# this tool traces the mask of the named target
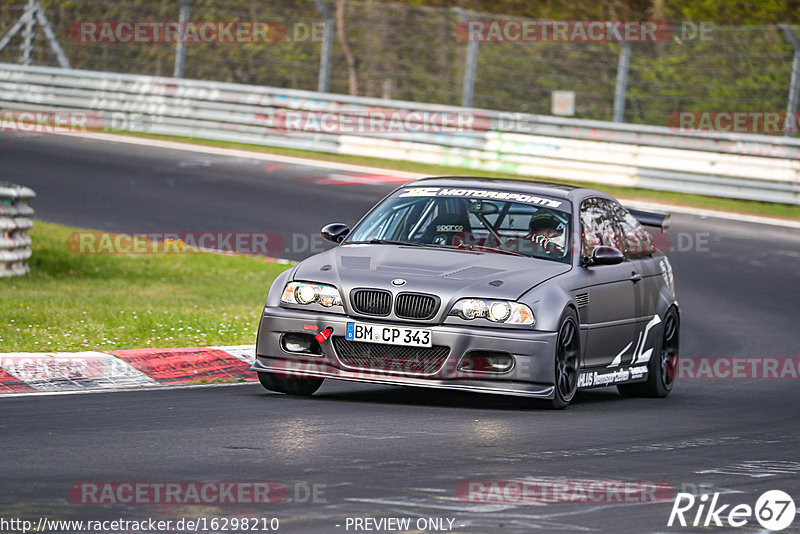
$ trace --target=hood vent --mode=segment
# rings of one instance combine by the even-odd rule
[[[371,257],[351,256],[341,256],[341,264],[343,268],[348,269],[369,270],[371,267]]]
[[[432,276],[440,275],[441,270],[435,270],[420,268],[415,268],[404,265],[380,265],[376,267],[376,271],[391,272],[395,273],[400,272],[409,275]]]
[[[475,266],[471,266],[441,275],[446,278],[469,280],[478,278],[482,278],[495,273],[504,272],[501,270]]]

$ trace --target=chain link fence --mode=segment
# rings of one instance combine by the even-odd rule
[[[150,75],[171,76],[181,70],[184,78],[233,82],[405,100],[446,105],[466,105],[504,111],[551,114],[552,91],[574,91],[574,117],[609,121],[615,117],[615,90],[619,91],[620,53],[627,44],[616,42],[469,42],[458,35],[465,20],[511,20],[503,15],[464,12],[457,9],[413,7],[369,2],[312,0],[187,0],[162,2],[90,0],[38,0],[71,68]],[[786,111],[789,101],[793,68],[800,69],[800,49],[793,45],[785,29],[774,26],[724,27],[688,22],[673,22],[674,33],[664,41],[630,43],[630,62],[616,118],[629,123],[665,125],[674,111]],[[84,21],[179,21],[182,4],[190,21],[274,21],[285,30],[276,42],[187,42],[181,69],[176,71],[176,44],[172,42],[82,42],[74,27]],[[28,41],[20,29],[0,52],[1,62],[59,66],[57,56],[40,23]],[[0,38],[7,34],[32,4],[33,0],[0,3]],[[800,35],[800,26],[793,26],[794,35]]]

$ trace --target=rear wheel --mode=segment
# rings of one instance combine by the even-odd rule
[[[325,380],[321,378],[316,379],[294,378],[289,378],[285,376],[269,372],[259,372],[258,377],[261,384],[267,390],[293,395],[304,396],[309,396],[316,392]]]
[[[580,353],[580,339],[577,316],[574,310],[568,308],[564,313],[559,325],[555,355],[555,386],[554,397],[550,402],[550,406],[555,409],[564,409],[572,400],[577,390]]]
[[[680,322],[677,312],[674,308],[669,308],[663,323],[662,339],[658,352],[652,356],[648,364],[648,379],[644,382],[617,386],[621,395],[632,397],[653,397],[662,398],[668,396],[672,389],[675,381],[679,354],[679,344]]]

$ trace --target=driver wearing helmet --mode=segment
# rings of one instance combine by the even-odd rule
[[[548,254],[554,253],[565,254],[566,238],[566,224],[548,210],[542,209],[533,215],[529,224],[529,232],[525,237],[535,243]]]

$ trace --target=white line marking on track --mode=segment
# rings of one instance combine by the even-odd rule
[[[379,174],[350,175],[346,174],[330,174],[312,180],[319,185],[343,186],[348,185],[372,185],[399,184],[410,182],[411,178]]]
[[[155,148],[160,148],[226,156],[306,166],[340,170],[348,172],[367,173],[390,173],[395,176],[403,176],[411,180],[426,176],[427,175],[374,167],[320,160],[308,159],[236,149],[209,146],[153,139],[141,138],[101,133],[70,133],[65,135],[103,141],[140,145]]]

